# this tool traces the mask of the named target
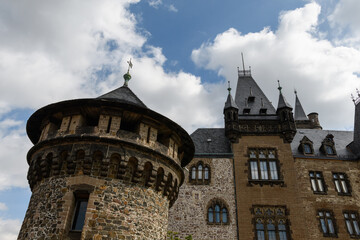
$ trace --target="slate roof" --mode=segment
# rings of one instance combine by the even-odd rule
[[[139,106],[145,108],[147,108],[145,104],[131,91],[131,89],[126,86],[123,86],[116,89],[98,97],[98,99],[108,99],[112,101],[123,102]]]
[[[290,104],[289,104],[281,92],[280,93],[279,98],[278,105],[277,109],[283,108],[285,107],[293,109],[292,108]]]
[[[276,114],[275,108],[273,106],[261,89],[252,77],[247,75],[243,76],[239,75],[235,97],[235,102],[239,108],[239,112],[240,116],[243,112],[243,109],[247,106],[251,109],[249,115],[259,115],[260,109],[265,107],[267,110],[267,115]],[[255,97],[254,102],[247,103],[245,99],[249,98],[249,96]],[[264,106],[262,107],[261,98]]]
[[[305,113],[305,112],[297,95],[296,93],[295,109],[295,120],[308,120],[308,118]]]
[[[232,94],[228,94],[228,97],[225,103],[224,109],[230,108],[231,107],[239,109],[238,108],[238,107],[233,99],[234,98],[230,95]]]
[[[190,135],[194,143],[195,147],[195,156],[210,156],[227,157],[232,156],[231,146],[229,141],[226,137],[224,128],[202,128],[198,129]]]
[[[314,154],[316,158],[330,158],[332,157],[327,157],[321,153],[319,149],[320,149],[322,142],[328,134],[332,134],[334,137],[335,147],[337,154],[337,159],[356,159],[355,155],[349,151],[346,147],[353,141],[353,131],[339,131],[331,130],[309,129],[298,129],[296,134],[291,144],[292,151],[294,156],[300,157],[304,155],[298,150],[300,142],[303,138],[305,136],[313,142]]]

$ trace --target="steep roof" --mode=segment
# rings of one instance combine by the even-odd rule
[[[235,97],[235,102],[239,108],[239,115],[243,114],[244,108],[250,109],[249,115],[259,115],[260,109],[267,109],[266,114],[269,115],[276,114],[275,108],[273,106],[261,89],[252,77],[251,75],[241,75],[239,74],[236,92]],[[253,100],[254,101],[249,101],[249,97]]]
[[[291,144],[292,151],[294,156],[299,157],[305,157],[298,149],[300,142],[303,138],[305,136],[313,142],[314,154],[313,158],[328,158],[321,153],[320,149],[322,142],[328,134],[332,134],[334,137],[333,139],[335,144],[335,148],[337,153],[337,158],[342,159],[356,159],[355,155],[347,149],[347,145],[353,141],[353,131],[338,131],[332,130],[310,129],[298,129],[298,130]]]
[[[308,117],[306,115],[304,110],[298,97],[296,91],[295,93],[296,97],[295,106],[295,120],[308,120]]]
[[[278,105],[277,109],[283,108],[285,107],[290,108],[292,109],[291,105],[288,103],[286,99],[281,92],[280,90]]]
[[[195,155],[206,156],[206,155],[213,156],[223,157],[227,156],[232,155],[232,153],[229,140],[225,137],[225,128],[201,128],[198,129],[190,135],[194,143],[195,147]]]
[[[225,103],[224,109],[230,108],[231,107],[239,109],[238,108],[238,107],[233,99],[233,98],[229,92],[227,99]]]
[[[119,102],[123,102],[139,106],[145,108],[147,108],[145,104],[131,91],[131,89],[124,85],[124,86],[118,88],[105,94],[98,97],[98,99],[108,99],[110,100]]]

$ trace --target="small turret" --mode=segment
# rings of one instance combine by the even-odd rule
[[[296,128],[299,129],[322,129],[318,117],[318,113],[314,112],[311,113],[306,116],[305,112],[298,97],[296,89],[294,92],[296,97],[295,106],[295,118]]]
[[[239,131],[238,114],[239,109],[232,97],[231,94],[230,82],[228,82],[229,84],[228,91],[228,95],[227,99],[225,103],[224,109],[225,129],[225,133],[228,138],[232,141],[235,141],[237,134],[238,129]]]
[[[277,109],[276,113],[278,116],[280,120],[280,128],[285,140],[288,142],[292,142],[296,132],[295,122],[293,116],[292,108],[291,106],[286,100],[281,91],[283,89],[282,88],[278,79],[279,100]]]

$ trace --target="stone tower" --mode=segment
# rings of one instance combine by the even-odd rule
[[[184,180],[183,167],[192,159],[194,152],[193,142],[185,130],[169,119],[149,109],[129,88],[127,84],[131,77],[128,71],[124,76],[126,82],[123,86],[97,98],[69,100],[48,105],[36,111],[29,119],[27,125],[27,133],[34,146],[28,151],[27,160],[29,165],[28,178],[32,194],[28,209],[20,231],[18,239],[165,239],[168,222],[168,210],[177,199],[179,188]]]

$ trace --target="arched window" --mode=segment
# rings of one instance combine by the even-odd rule
[[[227,208],[222,200],[212,200],[209,205],[208,207],[207,214],[207,220],[208,224],[214,224],[221,225],[228,224],[229,222],[229,217]]]
[[[256,230],[257,240],[265,240],[265,235],[264,226],[261,221],[262,220],[258,219],[256,225]]]
[[[204,164],[201,162],[198,163],[194,165],[190,168],[191,170],[189,174],[189,183],[196,184],[200,184],[198,185],[205,184],[209,184],[210,182],[211,173],[210,168],[208,165]]]

